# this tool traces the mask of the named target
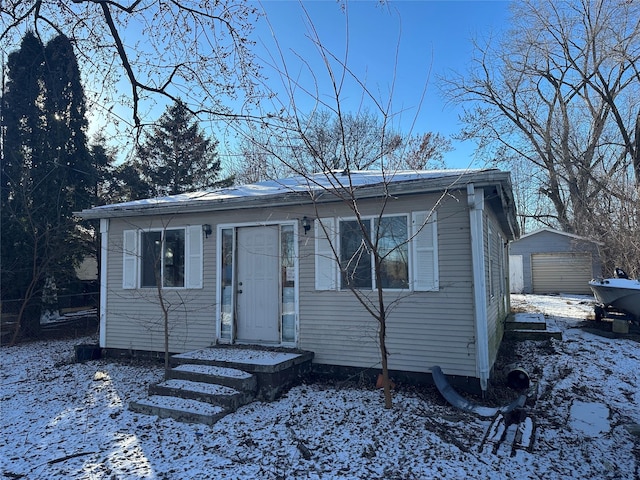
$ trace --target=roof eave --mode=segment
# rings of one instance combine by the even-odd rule
[[[176,202],[122,206],[117,205],[87,209],[75,214],[85,220],[92,220],[104,218],[117,218],[147,215],[153,216],[162,215],[174,215],[180,213],[196,213],[265,207],[274,207],[345,201],[339,197],[340,190],[318,190],[310,191],[299,191],[252,197],[237,197],[208,200],[188,200]],[[500,190],[505,190],[505,183],[510,189],[510,178],[508,173],[496,170],[484,170],[453,176],[411,180],[357,187],[354,192],[357,199],[373,198],[388,195],[399,195],[427,193],[465,188],[471,182],[478,186],[501,185]]]

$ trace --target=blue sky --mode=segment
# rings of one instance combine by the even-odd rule
[[[461,110],[453,105],[447,105],[438,88],[437,76],[452,70],[463,74],[472,56],[472,38],[486,38],[507,28],[509,20],[509,0],[430,0],[388,1],[383,4],[375,0],[340,2],[333,0],[312,0],[301,3],[297,0],[250,0],[267,15],[256,24],[252,37],[256,42],[255,54],[268,65],[271,56],[277,56],[276,39],[289,69],[307,89],[315,85],[309,69],[319,82],[321,99],[330,99],[331,92],[326,73],[316,49],[308,38],[310,27],[306,11],[324,46],[342,60],[348,43],[348,66],[383,105],[392,100],[391,111],[397,114],[394,126],[406,133],[418,134],[433,131],[449,137],[461,129],[458,119]],[[446,155],[445,163],[448,168],[483,167],[473,160],[474,144],[454,142],[454,150]],[[353,82],[348,82],[341,96],[341,107],[353,113],[361,109],[362,89]],[[220,140],[219,150],[224,168],[229,148],[234,146],[234,138],[211,122],[203,121],[201,125],[209,133]],[[111,132],[113,120],[104,118],[97,110],[92,117],[90,132]],[[267,66],[263,69],[269,88],[277,90],[282,80],[274,70]],[[150,119],[160,117],[167,103],[156,97],[156,106],[145,107]],[[125,158],[132,147],[130,136],[118,137],[121,147],[118,157]],[[115,110],[129,124],[132,111],[117,106]],[[303,109],[311,109],[313,102],[301,95],[297,98]],[[130,25],[130,34],[136,39],[136,29]],[[123,92],[128,92],[130,88],[123,79]],[[420,107],[423,90],[426,94]],[[347,40],[347,20],[349,36]]]
[[[450,70],[464,72],[471,57],[473,37],[484,38],[508,28],[509,1],[490,1],[392,1],[382,5],[375,1],[359,1],[346,4],[348,15],[344,13],[339,3],[332,0],[319,0],[303,3],[323,44],[341,59],[345,54],[347,18],[349,35],[348,64],[353,71],[381,101],[388,102],[393,83],[393,112],[403,112],[398,123],[404,131],[410,130],[413,124],[413,133],[432,131],[448,136],[460,130],[458,119],[460,109],[446,104],[439,91],[436,77]],[[304,61],[313,69],[327,99],[331,93],[330,85],[326,81],[327,75],[318,55],[308,37],[309,25],[299,2],[292,0],[268,0],[261,2],[274,35],[285,54],[288,68],[301,78],[301,82],[310,87],[313,83]],[[463,168],[469,166],[482,166],[472,162],[473,143],[454,143],[455,150],[446,156],[447,167]],[[275,53],[273,38],[266,23],[256,26],[255,36],[260,47]],[[352,84],[345,89],[342,105],[357,111],[361,102],[361,89]],[[271,87],[280,80],[267,68],[264,72],[273,80]],[[426,83],[426,95],[418,113],[418,107]]]

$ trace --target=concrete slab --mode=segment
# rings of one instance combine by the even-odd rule
[[[562,340],[562,331],[557,325],[553,318],[546,318],[541,314],[516,314],[513,318],[517,317],[519,321],[507,322],[505,330],[505,337],[515,340],[531,340],[540,341],[552,339]]]
[[[535,313],[517,313],[508,317],[506,324],[506,330],[545,330],[547,322],[543,314]]]
[[[179,364],[186,363],[205,364],[237,369],[252,373],[274,373],[311,360],[313,356],[313,352],[275,350],[247,347],[225,346],[215,346],[172,356],[172,361]]]

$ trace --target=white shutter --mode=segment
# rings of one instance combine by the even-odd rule
[[[315,219],[314,231],[315,233],[315,290],[336,290],[337,286],[337,265],[334,253],[331,246],[336,244],[335,218]]]
[[[439,287],[438,260],[437,237],[437,226],[436,211],[431,212],[423,211],[421,212],[412,212],[412,243],[413,289],[416,291],[437,291]]]
[[[185,280],[186,278],[185,287],[194,289],[203,288],[203,233],[201,225],[187,227],[186,232],[186,251]]]
[[[136,230],[125,230],[123,233],[123,289],[135,289],[137,285],[138,246],[138,234]]]

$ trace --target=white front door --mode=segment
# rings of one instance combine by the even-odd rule
[[[237,230],[237,277],[236,288],[237,298],[236,337],[238,341],[252,343],[280,343],[279,323],[280,307],[280,287],[279,226],[269,226],[244,227]]]

